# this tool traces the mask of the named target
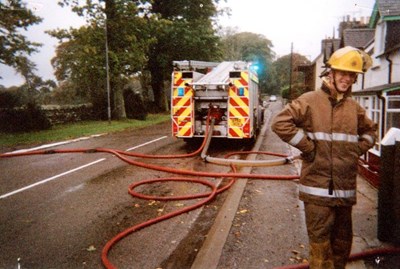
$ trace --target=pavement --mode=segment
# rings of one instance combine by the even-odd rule
[[[297,196],[297,180],[283,182],[241,179],[230,189],[226,199],[202,247],[199,251],[191,269],[273,268],[307,262],[308,252],[308,242],[305,224],[303,207]],[[358,178],[357,203],[353,209],[353,230],[354,234],[352,250],[352,254],[372,249],[392,246],[377,239],[378,191],[359,175]],[[272,112],[261,132],[261,138],[257,142],[253,150],[291,153],[295,155],[299,153],[296,149],[283,142],[270,130],[268,120],[272,119]],[[400,268],[400,255],[392,257],[374,257],[364,260],[358,260],[348,264],[345,269],[395,269]],[[301,164],[298,160],[292,164],[267,170],[247,167],[240,171],[244,173],[257,173],[298,174]],[[249,159],[254,159],[256,155],[250,155]]]

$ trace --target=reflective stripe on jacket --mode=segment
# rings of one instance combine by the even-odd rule
[[[274,118],[271,126],[273,131],[284,141],[297,148],[305,154],[315,150],[315,159],[311,162],[303,160],[299,188],[299,198],[304,201],[327,206],[346,205],[352,205],[356,203],[356,179],[358,158],[374,145],[376,137],[376,124],[366,116],[365,111],[357,102],[350,97],[345,96],[342,100],[337,102],[330,94],[329,89],[322,89],[304,94],[289,104],[279,113]]]

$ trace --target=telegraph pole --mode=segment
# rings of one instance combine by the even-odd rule
[[[105,23],[105,39],[106,65],[106,73],[107,91],[107,107],[108,123],[111,124],[111,110],[110,91],[110,86],[109,67],[109,62],[108,39],[107,34],[108,36],[107,27],[107,16],[106,14]]]

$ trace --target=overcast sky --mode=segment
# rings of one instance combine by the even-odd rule
[[[299,53],[313,60],[319,55],[321,48],[321,40],[333,36],[338,37],[337,29],[340,22],[348,15],[352,18],[370,17],[375,0],[228,0],[227,4],[222,2],[221,6],[227,6],[231,8],[231,16],[220,18],[220,25],[225,26],[236,27],[239,32],[251,32],[264,35],[268,39],[272,41],[273,49],[278,56],[290,54],[292,42],[294,52]],[[43,32],[50,29],[76,27],[83,24],[84,20],[73,13],[67,8],[61,8],[56,4],[57,0],[25,0],[29,7],[34,10],[36,15],[43,18],[43,23],[30,27],[27,35],[31,41],[35,41],[45,44],[40,49],[40,53],[33,55],[31,59],[37,64],[37,74],[45,79],[54,79],[53,70],[50,64],[50,60],[54,55],[54,51],[57,41]],[[4,66],[0,66],[0,72],[3,79],[0,79],[0,86],[20,85],[23,81],[13,70]]]

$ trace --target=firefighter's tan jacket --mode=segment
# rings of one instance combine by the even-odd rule
[[[339,102],[327,85],[323,84],[320,90],[305,93],[288,105],[273,119],[272,130],[284,141],[297,148],[304,153],[315,151],[315,158],[311,162],[303,160],[299,188],[299,198],[304,201],[326,206],[349,206],[356,203],[356,179],[358,158],[374,145],[376,137],[376,125],[366,116],[365,111],[358,103],[349,96],[351,88]]]

